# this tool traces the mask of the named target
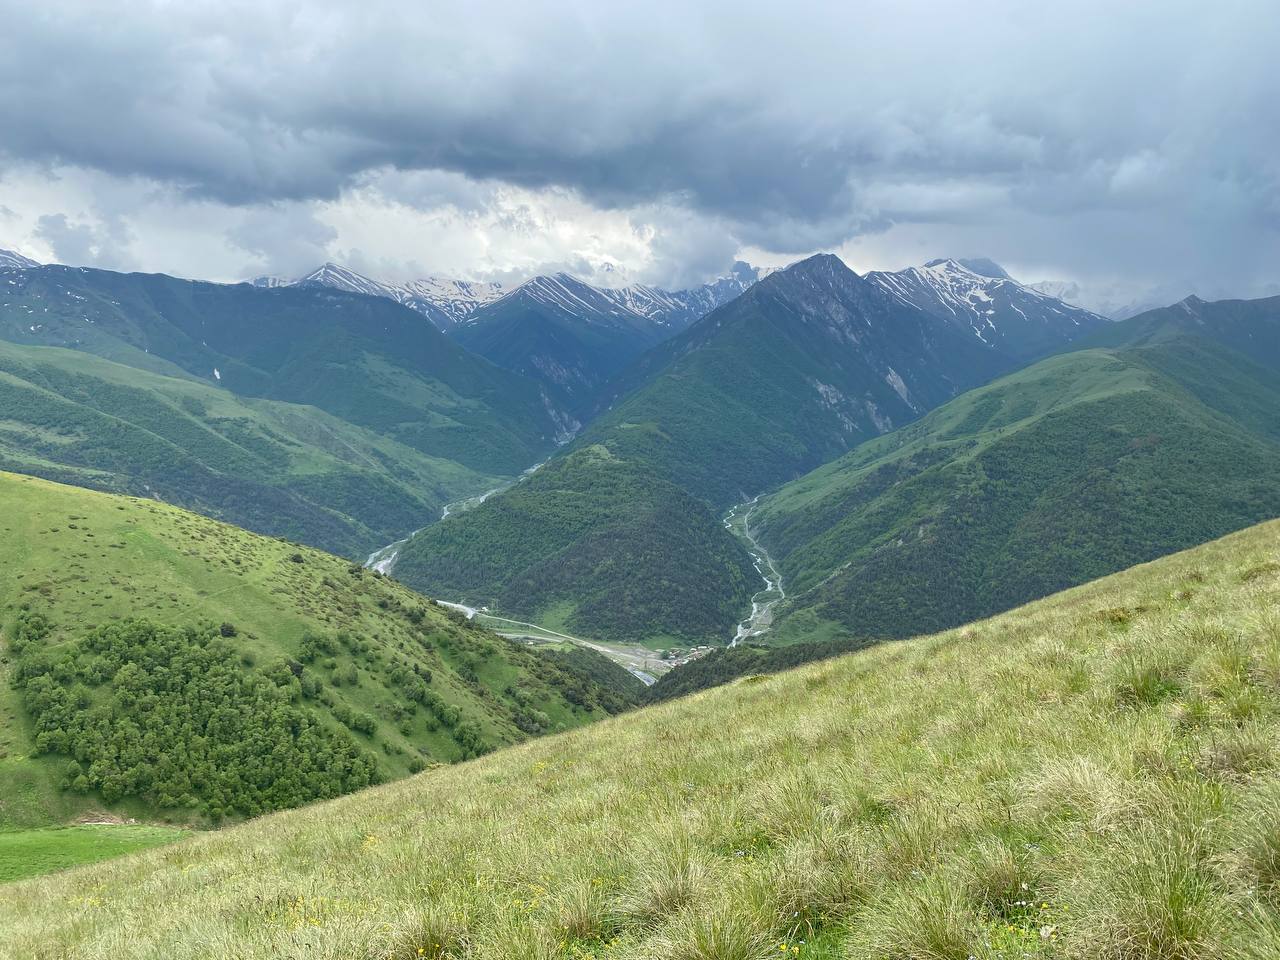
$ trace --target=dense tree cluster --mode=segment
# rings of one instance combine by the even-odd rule
[[[213,626],[176,629],[136,620],[99,627],[78,640],[46,645],[51,625],[39,613],[20,616],[15,630],[16,680],[35,726],[37,750],[68,756],[67,785],[78,791],[98,790],[108,803],[135,797],[164,808],[192,808],[215,820],[227,815],[250,816],[360,789],[376,780],[376,763],[348,734],[327,729],[294,700],[301,696],[300,678],[289,668],[267,674],[244,669],[239,651]]]

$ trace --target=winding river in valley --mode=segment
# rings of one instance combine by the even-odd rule
[[[547,642],[565,641],[599,652],[618,663],[647,685],[655,683],[658,675],[671,666],[657,652],[638,645],[600,644],[531,623],[493,615],[485,608],[478,608],[455,602],[435,599],[440,606],[456,611],[507,638]],[[391,575],[402,548],[423,527],[404,538],[373,551],[363,565],[385,575]],[[444,504],[439,520],[479,507],[490,497],[508,488],[512,484],[506,484],[477,495]],[[540,463],[523,472],[522,478],[536,471]]]
[[[734,507],[724,518],[724,527],[745,545],[753,559],[753,565],[765,585],[764,589],[753,595],[750,616],[739,624],[735,635],[728,645],[735,646],[747,639],[767,632],[772,624],[774,607],[786,597],[781,576],[768,552],[750,531],[750,518],[759,500],[757,496]]]

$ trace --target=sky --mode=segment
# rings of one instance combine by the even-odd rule
[[[898,268],[941,256],[994,258],[1019,280],[1072,280],[1087,306],[1280,293],[1280,68],[1274,54],[1280,7],[1274,0],[1200,2],[856,0],[849,2],[447,2],[235,0],[0,0],[0,244],[38,259],[221,280],[298,275],[329,259],[392,282],[431,274],[511,282],[560,268],[599,282],[689,286],[725,272],[736,258],[771,267],[820,250],[838,253],[856,270]]]

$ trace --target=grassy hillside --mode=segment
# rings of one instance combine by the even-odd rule
[[[1103,347],[1154,344],[1189,332],[1210,337],[1222,345],[1246,356],[1262,366],[1280,370],[1280,336],[1275,318],[1280,317],[1280,297],[1239,300],[1205,301],[1193,295],[1174,305],[1149,311],[1091,334],[1082,345]]]
[[[960,958],[1271,958],[1280,953],[1280,843],[1274,814],[1280,798],[1280,524],[1272,523],[962,629],[876,648],[775,677],[747,681],[388,786],[66,874],[7,886],[0,907],[0,947],[13,957],[177,960],[199,957],[665,958],[669,960]]]
[[[515,475],[552,449],[561,425],[538,386],[465,351],[412,310],[386,299],[309,286],[266,289],[182,280],[161,275],[127,274],[57,266],[0,273],[0,338],[19,344],[70,347],[154,372],[172,373],[175,369],[242,396],[308,404],[434,457],[454,461],[484,474]]]
[[[44,874],[174,842],[190,832],[179,827],[136,824],[90,823],[66,826],[19,830],[0,831],[0,883]]]
[[[499,607],[503,612],[599,638],[646,641],[649,645],[728,638],[757,581],[748,556],[703,504],[634,462],[615,456],[603,445],[590,445],[552,461],[504,493],[467,512],[418,532],[403,548],[392,572],[399,580],[443,597]]]
[[[245,816],[405,775],[435,762],[450,762],[540,733],[576,726],[626,706],[627,698],[574,668],[492,635],[391,581],[328,554],[256,535],[153,501],[113,496],[11,474],[0,476],[0,813],[0,829],[68,822],[85,811],[107,809],[131,816],[202,820]]]
[[[789,598],[770,637],[778,642],[842,634],[887,638],[950,627],[1280,514],[1280,444],[1251,428],[1260,419],[1280,420],[1280,393],[1273,373],[1199,337],[1181,336],[1122,351],[1086,351],[1053,358],[956,399],[910,427],[878,439],[790,484],[763,500],[753,519],[785,579]],[[1226,410],[1209,406],[1220,393]]]
[[[240,397],[187,375],[171,376],[143,371],[77,351],[46,347],[22,347],[0,342],[0,467],[94,488],[157,498],[260,532],[306,542],[334,552],[359,557],[439,515],[442,504],[497,485],[498,479],[445,459],[436,458],[308,406]]]

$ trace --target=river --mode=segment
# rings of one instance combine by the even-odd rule
[[[765,585],[764,589],[753,595],[751,612],[748,618],[739,623],[736,633],[728,646],[735,646],[744,640],[767,632],[772,624],[774,607],[786,597],[781,576],[767,550],[762,546],[751,532],[749,524],[751,515],[759,501],[758,495],[750,500],[739,504],[729,511],[723,521],[727,530],[744,543],[753,559],[753,566]]]

